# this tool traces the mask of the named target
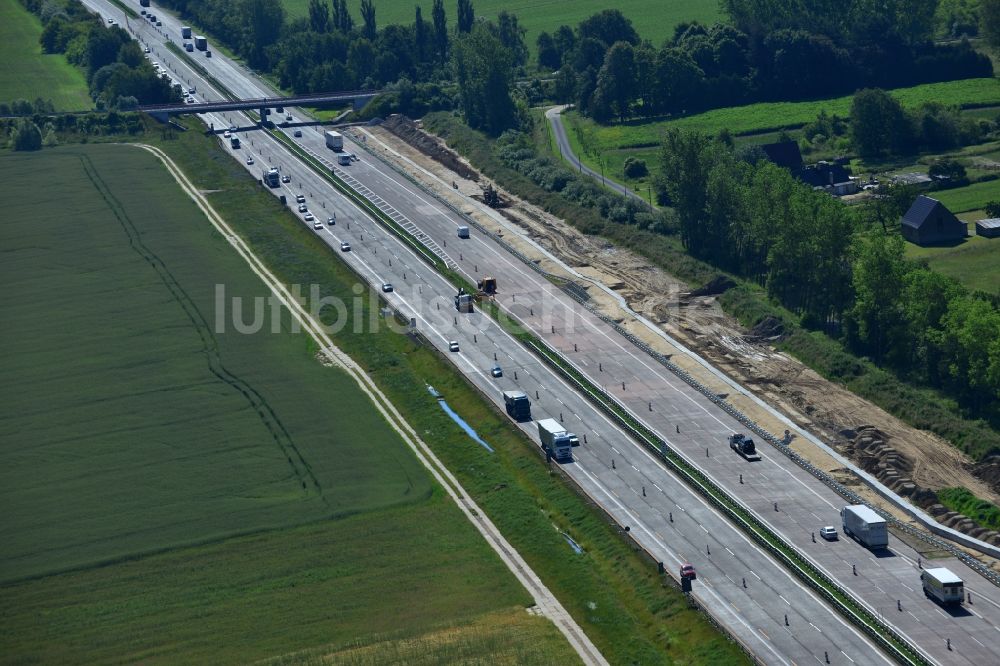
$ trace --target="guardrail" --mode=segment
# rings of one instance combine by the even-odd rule
[[[779,438],[768,431],[659,352],[623,327],[613,319],[595,309],[590,302],[584,287],[573,280],[551,274],[507,242],[503,238],[427,188],[421,183],[368,147],[366,142],[357,142],[368,152],[425,192],[436,199],[533,270],[556,284],[566,294],[585,307],[593,314],[700,393],[709,399],[757,435],[771,444],[779,451],[849,502],[855,504],[867,504],[863,498],[795,452]],[[954,545],[915,528],[898,519],[884,509],[872,507],[892,528],[919,539],[935,548],[948,552],[993,584],[1000,587],[1000,575]],[[941,529],[937,523],[928,524],[909,512],[929,530],[936,531]],[[879,494],[906,512],[906,506],[901,501]]]

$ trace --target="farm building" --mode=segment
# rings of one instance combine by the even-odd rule
[[[817,164],[806,166],[797,175],[800,180],[816,188],[824,190],[836,196],[856,193],[858,189],[858,183],[856,179],[852,179],[846,168],[838,164],[821,161]]]
[[[923,195],[919,195],[901,220],[901,230],[905,239],[917,245],[928,245],[938,243],[944,243],[964,239],[967,235],[967,228],[965,223],[957,219],[945,206],[935,199]]]
[[[992,238],[1000,237],[1000,218],[991,218],[976,221],[976,234],[983,237]]]

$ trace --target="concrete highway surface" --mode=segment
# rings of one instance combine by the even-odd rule
[[[399,310],[417,319],[417,328],[498,405],[501,391],[518,387],[532,397],[532,418],[556,418],[587,442],[574,450],[575,461],[563,469],[676,577],[680,563],[691,562],[699,571],[692,596],[764,663],[882,663],[889,660],[867,639],[714,511],[704,501],[483,313],[459,314],[451,304],[455,289],[400,241],[362,213],[277,141],[238,113],[205,115],[217,129],[239,124],[244,147],[232,153],[242,162],[251,154],[256,164],[246,167],[257,179],[268,166],[278,166],[292,181],[273,192],[287,194],[290,205],[301,192],[314,215],[325,224],[316,233],[375,287],[390,281],[396,290],[383,296]],[[960,610],[946,610],[923,597],[917,552],[893,537],[886,552],[872,553],[850,539],[826,542],[817,536],[822,525],[839,525],[838,510],[846,503],[835,493],[778,452],[764,445],[762,461],[750,464],[729,450],[726,437],[743,426],[491,239],[473,228],[470,239],[459,240],[455,229],[466,221],[348,139],[344,148],[361,158],[343,169],[380,200],[382,207],[406,218],[428,236],[472,282],[488,274],[499,279],[498,304],[564,355],[580,372],[609,393],[673,447],[923,651],[930,661],[946,664],[1000,664],[1000,591],[953,558],[933,562],[961,575],[973,599]],[[180,20],[155,7],[164,27],[156,30],[143,21],[129,20],[137,36],[154,49],[154,59],[170,69],[176,80],[197,85],[199,101],[223,98],[162,45],[167,34],[180,43]],[[197,51],[191,55],[233,92],[248,99],[276,94],[249,71],[215,51],[210,60]],[[332,163],[320,128],[302,127],[301,146]],[[123,23],[121,10],[102,0],[87,0],[86,4]],[[498,363],[505,375],[495,380],[488,371]],[[520,425],[537,442],[534,423]],[[448,352],[449,341],[459,342],[460,352]],[[296,110],[287,110],[300,122],[308,120]],[[341,242],[350,242],[351,251],[340,252]],[[335,212],[336,225],[324,223]]]

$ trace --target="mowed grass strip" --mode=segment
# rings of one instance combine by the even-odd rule
[[[0,154],[0,193],[6,205],[0,240],[4,248],[2,305],[5,317],[0,373],[5,377],[0,403],[0,502],[5,507],[4,538],[0,543],[0,581],[10,581],[268,529],[425,499],[431,491],[430,478],[346,373],[320,366],[307,335],[291,333],[288,313],[269,309],[261,331],[249,335],[236,330],[229,302],[217,313],[216,288],[223,285],[227,298],[242,297],[245,322],[252,322],[253,302],[270,294],[150,153],[131,146],[68,146],[31,154]]]
[[[18,0],[3,0],[0,4],[0,56],[4,65],[0,68],[0,101],[8,102],[18,99],[33,101],[37,98],[51,99],[57,110],[66,111],[93,109],[93,103],[89,96],[86,80],[82,72],[68,62],[62,54],[43,54],[38,40],[43,30],[39,19],[24,8]]]
[[[974,183],[961,187],[933,192],[928,195],[940,201],[954,213],[960,213],[982,209],[989,203],[995,201],[1000,201],[1000,179]]]
[[[321,653],[352,652],[365,644],[367,654],[407,653],[406,643],[452,627],[465,635],[463,652],[478,663],[516,663],[502,658],[513,651],[520,663],[578,664],[574,653],[550,621],[526,613],[530,597],[442,491],[435,493],[428,501],[152,556],[135,561],[15,584],[0,589],[0,617],[5,625],[0,644],[0,663],[82,664],[89,663],[237,664],[273,658],[279,663],[305,663],[314,650]],[[482,616],[504,618],[497,632],[476,632]]]
[[[495,19],[501,9],[517,15],[520,26],[526,29],[525,41],[531,54],[533,67],[538,33],[545,31],[552,33],[561,25],[568,25],[574,28],[583,20],[612,6],[600,0],[546,0],[541,2],[492,0],[473,0],[476,18]],[[722,19],[718,3],[695,0],[621,0],[612,5],[630,19],[641,38],[650,40],[657,46],[673,35],[674,26],[681,22],[698,20],[709,25]],[[429,0],[381,0],[376,3],[377,23],[380,28],[392,24],[410,25],[414,22],[415,6],[420,5],[424,21],[431,22],[433,3]],[[308,17],[308,0],[282,0],[290,18]],[[457,21],[455,0],[446,0],[445,7],[449,29],[454,31]],[[361,23],[360,17],[352,6],[355,23]]]
[[[603,126],[574,112],[564,114],[568,134],[577,134],[584,150],[600,152],[613,149],[652,146],[661,142],[663,130],[672,127],[712,134],[724,128],[733,134],[747,134],[782,128],[797,127],[814,120],[821,111],[846,117],[850,114],[852,95],[834,98],[801,102],[769,102],[718,109],[671,119],[641,119]],[[926,84],[888,91],[908,109],[925,102],[937,102],[948,105],[972,105],[981,106],[1000,102],[1000,81],[994,78],[983,78]]]

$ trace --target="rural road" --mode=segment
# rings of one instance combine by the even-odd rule
[[[560,115],[571,105],[561,105],[549,109],[545,112],[545,116],[549,122],[554,132],[563,158],[567,160],[574,169],[588,175],[608,188],[644,204],[648,205],[647,201],[638,194],[611,179],[604,176],[600,173],[594,171],[580,161],[573,151]]]

